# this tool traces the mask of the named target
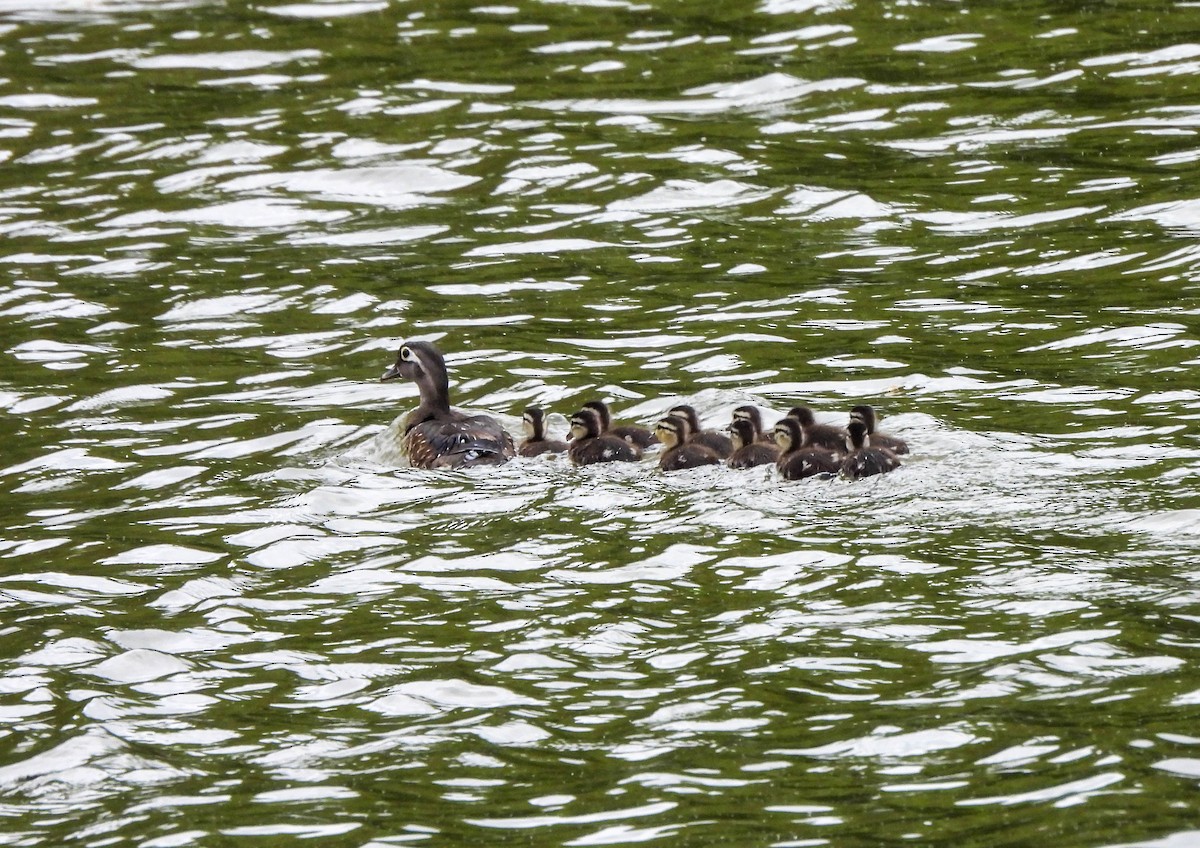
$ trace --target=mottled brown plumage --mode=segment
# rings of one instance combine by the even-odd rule
[[[805,444],[805,433],[799,421],[791,417],[786,417],[775,424],[774,433],[781,452],[777,462],[777,468],[784,479],[795,480],[823,474],[837,474],[841,467],[840,459],[838,455],[826,449]]]
[[[787,417],[797,420],[803,429],[805,438],[804,446],[822,448],[841,454],[845,451],[846,431],[842,428],[816,422],[812,409],[806,406],[798,406],[793,408],[788,412]]]
[[[495,418],[485,415],[468,415],[449,406],[448,374],[443,356],[432,343],[421,341],[409,341],[401,345],[395,362],[380,378],[385,381],[401,378],[415,382],[420,393],[421,401],[417,408],[406,417],[400,446],[412,466],[423,468],[455,468],[502,464],[512,458],[515,452],[512,438]]]
[[[721,458],[709,448],[689,439],[691,426],[685,416],[671,415],[657,422],[655,434],[665,447],[659,459],[659,468],[664,471],[673,471],[710,465],[720,464]]]
[[[764,443],[757,440],[758,434],[752,421],[745,418],[735,418],[730,427],[734,450],[726,462],[729,468],[747,468],[777,463],[781,450],[777,445]]]
[[[847,428],[847,444],[848,452],[841,464],[840,472],[843,476],[854,479],[886,473],[900,467],[901,462],[895,453],[887,449],[871,446],[866,423],[860,419],[852,419]]]
[[[652,431],[639,425],[613,425],[610,410],[605,402],[598,400],[593,400],[584,404],[583,408],[593,410],[599,418],[602,434],[614,436],[624,439],[641,450],[659,442]]]
[[[688,431],[685,437],[688,443],[693,443],[701,445],[716,453],[720,459],[726,459],[733,451],[733,445],[729,437],[714,430],[702,430],[696,409],[689,405],[678,405],[671,408],[668,413],[670,416],[684,418],[688,425]]]
[[[625,440],[614,436],[602,434],[599,416],[591,409],[582,409],[570,418],[572,440],[568,449],[568,456],[575,465],[584,465],[608,462],[634,462],[641,458],[641,451]]]

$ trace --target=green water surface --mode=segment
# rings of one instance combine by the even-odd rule
[[[1190,3],[840,2],[168,2],[0,1],[0,846],[348,845],[1185,846],[1200,843],[1200,715],[1196,389],[1200,211],[1200,10]],[[434,339],[449,357],[454,403],[499,415],[514,431],[527,404],[546,406],[555,428],[587,399],[607,398],[621,417],[650,425],[676,401],[694,404],[711,427],[748,401],[774,417],[803,401],[832,423],[865,401],[914,449],[899,472],[877,480],[784,483],[770,469],[657,473],[654,463],[579,469],[553,459],[467,472],[412,470],[397,454],[395,418],[417,401],[413,385],[377,382],[404,337]]]

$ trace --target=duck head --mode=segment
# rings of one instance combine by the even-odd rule
[[[570,423],[570,436],[572,440],[580,440],[594,438],[600,435],[601,431],[599,417],[593,409],[582,409],[571,416]]]
[[[544,438],[544,413],[542,409],[538,407],[529,407],[524,410],[522,421],[523,432],[526,439],[539,439]]]
[[[415,383],[418,387],[422,401],[422,407],[428,410],[445,411],[449,409],[448,391],[449,383],[445,361],[441,353],[432,343],[421,341],[408,341],[401,344],[394,364],[381,375],[381,381],[389,381],[401,378]]]
[[[655,435],[668,451],[686,441],[689,428],[686,419],[679,416],[671,415],[659,421],[655,428]]]
[[[730,436],[735,450],[739,449],[756,441],[758,432],[750,419],[740,419],[735,417],[729,428]]]
[[[874,432],[876,423],[875,413],[873,407],[866,405],[856,405],[850,409],[850,417],[851,421],[858,420],[862,421],[866,426],[866,431],[868,435]]]
[[[754,429],[755,437],[757,439],[757,434],[762,431],[762,418],[761,413],[757,407],[752,405],[743,405],[734,409],[732,413],[732,422],[745,421],[749,422]]]
[[[863,420],[853,417],[847,427],[847,435],[846,444],[849,451],[859,450],[869,446],[869,437],[867,425]]]
[[[789,410],[786,417],[793,419],[799,422],[802,428],[807,428],[812,427],[815,423],[815,417],[813,411],[808,406],[797,406]]]
[[[774,440],[784,454],[804,446],[803,430],[799,422],[789,415],[776,423],[773,432]]]
[[[599,421],[602,432],[607,431],[611,425],[611,414],[609,408],[605,402],[600,400],[587,401],[583,406],[584,410],[592,410],[596,415]]]
[[[701,428],[698,414],[693,406],[684,404],[674,406],[668,411],[668,415],[685,421],[688,429],[684,436],[685,440],[695,433],[700,431]]]

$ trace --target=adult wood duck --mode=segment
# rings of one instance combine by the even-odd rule
[[[904,440],[876,430],[876,414],[874,408],[868,405],[858,405],[851,408],[850,415],[851,420],[861,420],[866,426],[871,447],[884,448],[898,455],[909,453],[909,447]]]
[[[731,436],[735,449],[726,462],[728,467],[737,469],[775,464],[780,456],[780,449],[777,445],[764,443],[757,439],[758,434],[751,420],[735,418],[730,427]]]
[[[449,402],[448,375],[444,358],[433,344],[423,341],[408,341],[401,345],[394,364],[380,377],[383,382],[401,378],[414,382],[419,389],[421,401],[417,408],[405,418],[401,447],[412,466],[422,468],[458,468],[505,463],[514,456],[514,442],[496,418],[484,414],[469,415],[451,408]]]
[[[647,428],[637,425],[623,425],[613,426],[610,409],[606,403],[600,400],[593,400],[584,404],[582,408],[594,410],[600,421],[602,434],[615,436],[626,440],[642,451],[658,441],[653,432]]]
[[[842,462],[840,470],[843,476],[854,479],[886,473],[894,470],[902,465],[899,459],[891,450],[871,446],[866,423],[859,419],[852,419],[847,428],[847,443],[848,453]]]
[[[688,427],[686,438],[689,443],[695,443],[703,446],[713,451],[721,459],[725,459],[733,453],[733,444],[729,437],[715,430],[702,430],[696,409],[689,405],[676,405],[669,410],[668,415],[672,417],[681,417],[687,421]]]
[[[618,461],[635,462],[641,458],[641,451],[623,439],[602,433],[599,417],[593,409],[581,409],[570,418],[572,440],[567,451],[569,457],[574,464],[581,465]]]
[[[538,407],[529,407],[524,410],[522,422],[525,437],[518,449],[518,455],[525,457],[531,457],[563,453],[569,448],[565,441],[554,439],[548,439],[545,434],[545,420],[544,411]]]
[[[840,454],[845,451],[846,431],[841,428],[817,422],[812,410],[806,406],[793,407],[786,416],[798,421],[803,429],[805,437],[804,446],[824,448]]]
[[[805,433],[799,421],[790,417],[786,417],[775,424],[774,433],[781,452],[777,462],[777,467],[780,473],[785,479],[792,480],[802,479],[822,474],[837,474],[841,468],[839,455],[826,449],[805,444]]]
[[[674,471],[703,466],[720,464],[721,458],[709,448],[690,439],[690,424],[685,416],[670,415],[657,423],[655,430],[656,436],[665,448],[659,459],[659,468],[664,471]]]

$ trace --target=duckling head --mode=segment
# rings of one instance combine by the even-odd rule
[[[813,412],[808,406],[797,406],[789,410],[786,417],[798,421],[803,428],[807,428],[815,425],[815,417]]]
[[[743,418],[742,419],[736,418],[736,410],[735,413],[735,418],[731,424],[729,430],[735,451],[756,441],[757,431],[750,420]]]
[[[866,405],[856,405],[850,409],[850,417],[852,421],[859,420],[865,424],[868,435],[874,431],[876,422],[875,413],[873,407]]]
[[[685,420],[689,429],[684,435],[685,440],[693,433],[700,431],[700,424],[699,417],[694,407],[690,405],[683,404],[672,407],[668,412],[668,416],[679,418]]]
[[[858,450],[869,446],[870,440],[866,423],[860,419],[852,419],[847,426],[847,440],[846,438],[847,449],[851,451]]]
[[[762,417],[758,407],[751,405],[743,405],[734,409],[732,413],[732,422],[745,421],[751,423],[757,433],[762,430]]]
[[[803,430],[799,422],[790,415],[777,422],[774,428],[773,435],[776,443],[784,453],[797,449],[803,445],[804,439]]]
[[[524,410],[522,421],[522,427],[524,435],[526,439],[539,439],[544,437],[544,413],[542,409],[538,407],[529,407]]]
[[[599,420],[601,431],[607,431],[611,425],[611,414],[609,408],[606,403],[600,400],[587,401],[582,407],[586,410],[591,410],[595,413]]]
[[[685,442],[688,430],[686,420],[676,416],[669,416],[659,421],[655,428],[655,434],[667,451]]]
[[[591,409],[582,409],[571,416],[570,422],[570,437],[574,440],[593,438],[601,433],[598,415]]]

